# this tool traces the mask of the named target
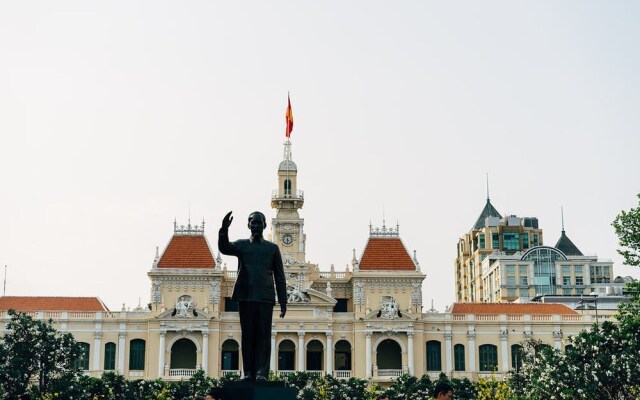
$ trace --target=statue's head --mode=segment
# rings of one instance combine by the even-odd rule
[[[255,236],[256,234],[261,235],[263,231],[266,227],[266,218],[264,214],[258,211],[254,211],[249,215],[248,220],[248,228],[251,230],[252,236]]]

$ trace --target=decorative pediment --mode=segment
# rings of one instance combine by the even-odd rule
[[[163,312],[156,316],[156,319],[162,320],[191,321],[208,321],[212,319],[212,316],[200,309],[192,308],[189,313],[185,316],[179,313],[178,313],[177,309],[173,308]]]

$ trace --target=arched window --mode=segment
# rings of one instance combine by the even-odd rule
[[[285,179],[284,184],[285,197],[287,197],[287,198],[291,197],[291,180],[287,179]]]
[[[130,341],[129,367],[129,370],[144,370],[145,364],[145,341],[141,339],[134,339]]]
[[[306,370],[309,371],[322,371],[323,367],[323,344],[317,340],[313,340],[308,343],[307,347]]]
[[[339,340],[335,346],[335,370],[350,371],[351,369],[351,346],[349,342],[345,340]]]
[[[396,341],[389,339],[385,339],[378,345],[377,350],[377,363],[378,369],[385,369],[402,370],[402,358],[400,345]]]
[[[497,371],[497,346],[489,344],[479,346],[479,353],[480,371]]]
[[[197,364],[197,348],[192,340],[185,338],[181,338],[174,343],[171,348],[171,354],[170,369],[195,369]]]
[[[80,352],[78,358],[74,362],[74,366],[82,370],[89,370],[89,361],[90,347],[89,343],[81,342],[77,342],[80,348]]]
[[[511,346],[511,354],[512,368],[516,370],[517,373],[522,367],[523,359],[523,349],[521,345],[515,344]]]
[[[292,341],[287,339],[282,341],[279,345],[278,350],[278,371],[295,371],[295,346]]]
[[[239,371],[239,347],[238,342],[232,339],[229,339],[224,342],[222,346],[221,369],[224,370]]]
[[[116,349],[116,345],[112,342],[109,342],[105,344],[104,358],[104,370],[115,370]]]
[[[454,367],[455,371],[465,371],[465,348],[463,344],[456,344],[454,347]]]
[[[442,371],[441,354],[441,342],[433,340],[426,343],[427,359],[427,371]]]

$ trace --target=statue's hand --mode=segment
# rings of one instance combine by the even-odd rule
[[[279,317],[282,318],[284,318],[286,314],[287,309],[286,304],[282,304],[280,308],[281,310]]]
[[[231,224],[233,220],[233,216],[231,216],[232,212],[233,211],[231,211],[227,213],[223,219],[222,224],[222,229],[227,230]]]

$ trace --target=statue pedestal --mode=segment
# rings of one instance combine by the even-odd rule
[[[296,389],[289,387],[285,387],[283,382],[238,381],[228,383],[224,386],[223,391],[224,400],[296,400]]]

